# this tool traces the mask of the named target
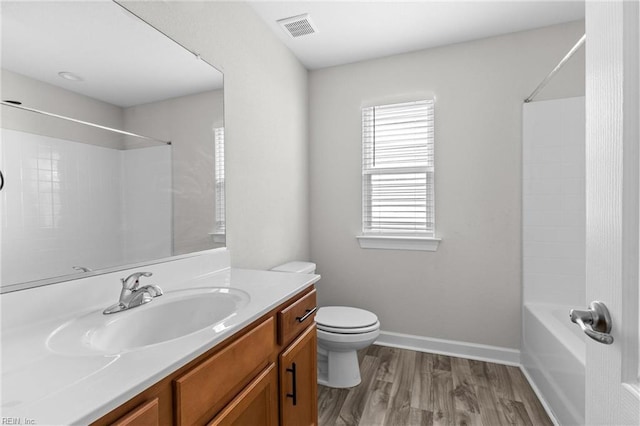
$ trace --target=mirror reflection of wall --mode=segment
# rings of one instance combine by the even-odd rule
[[[224,241],[214,243],[212,234],[216,234],[216,217],[215,130],[223,127],[222,90],[215,90],[126,108],[124,112],[126,130],[164,140],[171,140],[173,152],[173,169],[174,227],[173,234],[175,255],[223,246]],[[201,212],[211,212],[205,216]]]
[[[0,167],[7,183],[0,193],[2,224],[0,291],[4,292],[126,266],[225,245],[223,155],[224,128],[222,74],[112,1],[84,2],[7,2],[2,2],[2,50],[1,99],[20,101],[23,106],[145,136],[128,136],[3,104]],[[58,73],[72,70],[78,81],[62,78]],[[91,38],[76,36],[91,33]]]

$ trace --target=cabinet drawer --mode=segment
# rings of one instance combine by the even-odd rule
[[[158,398],[156,398],[140,406],[113,423],[113,426],[155,426],[159,425],[159,407]]]
[[[292,304],[278,312],[278,343],[283,346],[287,345],[290,342],[311,324],[314,322],[315,314],[315,309],[317,308],[316,295],[315,289],[302,297]]]
[[[270,357],[275,349],[275,329],[273,316],[248,333],[221,350],[182,376],[175,380],[176,400],[176,418],[178,425],[186,425],[203,424],[210,419],[225,405],[231,400],[240,389],[250,382],[257,373],[268,365]]]

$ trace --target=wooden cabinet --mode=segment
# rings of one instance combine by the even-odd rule
[[[176,426],[209,425],[262,426],[308,426],[317,424],[316,333],[315,321],[316,296],[315,289],[311,287],[266,314],[228,339],[171,374],[119,407],[96,421],[93,425],[146,426],[157,425]]]
[[[280,412],[282,425],[308,426],[317,425],[317,337],[315,325],[312,325],[279,355],[280,395]]]
[[[115,426],[131,426],[135,425],[140,426],[155,426],[159,425],[159,408],[158,399],[154,397],[154,399],[144,404],[117,420],[112,424]]]
[[[278,378],[276,365],[273,363],[253,381],[230,403],[226,406],[224,410],[209,423],[209,426],[249,426],[253,425],[278,426]]]
[[[317,307],[316,296],[316,291],[312,290],[299,298],[278,312],[278,341],[282,349],[278,358],[280,383],[280,418],[282,426],[308,426],[317,424],[317,334],[314,320]]]
[[[277,315],[278,319],[278,343],[284,347],[309,326],[314,323],[315,313],[317,308],[316,295],[316,291],[312,290],[285,308],[280,310]]]
[[[205,424],[219,411],[268,364],[275,348],[275,330],[273,318],[268,318],[250,331],[175,380],[174,384],[175,390],[176,424],[180,426],[187,426]]]

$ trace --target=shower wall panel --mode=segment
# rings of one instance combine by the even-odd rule
[[[0,253],[1,257],[0,286],[75,274],[74,266],[86,267],[94,270],[151,259],[167,257],[172,254],[171,148],[167,146],[130,150],[125,151],[2,128],[0,143],[0,163],[6,183],[0,194],[1,230]]]
[[[581,308],[585,301],[585,116],[584,97],[562,99],[524,104],[523,130],[523,298],[525,303],[546,303],[574,305]]]
[[[74,273],[73,266],[82,266],[95,269],[122,263],[122,242],[119,234],[112,231],[120,228],[121,212],[121,192],[120,151],[108,148],[85,144],[8,129],[2,129],[2,168],[5,179],[5,186],[0,194],[2,217],[2,285],[24,282]]]
[[[585,293],[585,98],[581,97],[525,104],[523,110],[523,325],[521,348],[521,361],[531,380],[559,424],[584,424],[585,342],[586,338],[568,318],[570,308],[582,308],[586,306]]]

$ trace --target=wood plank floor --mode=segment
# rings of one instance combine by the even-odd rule
[[[391,426],[416,425],[481,425],[485,426],[516,425],[544,426],[553,424],[519,368],[498,364],[394,348],[373,345],[359,353],[362,381],[359,386],[348,389],[337,389],[320,386],[318,392],[319,426],[347,425],[360,426],[387,425]]]

